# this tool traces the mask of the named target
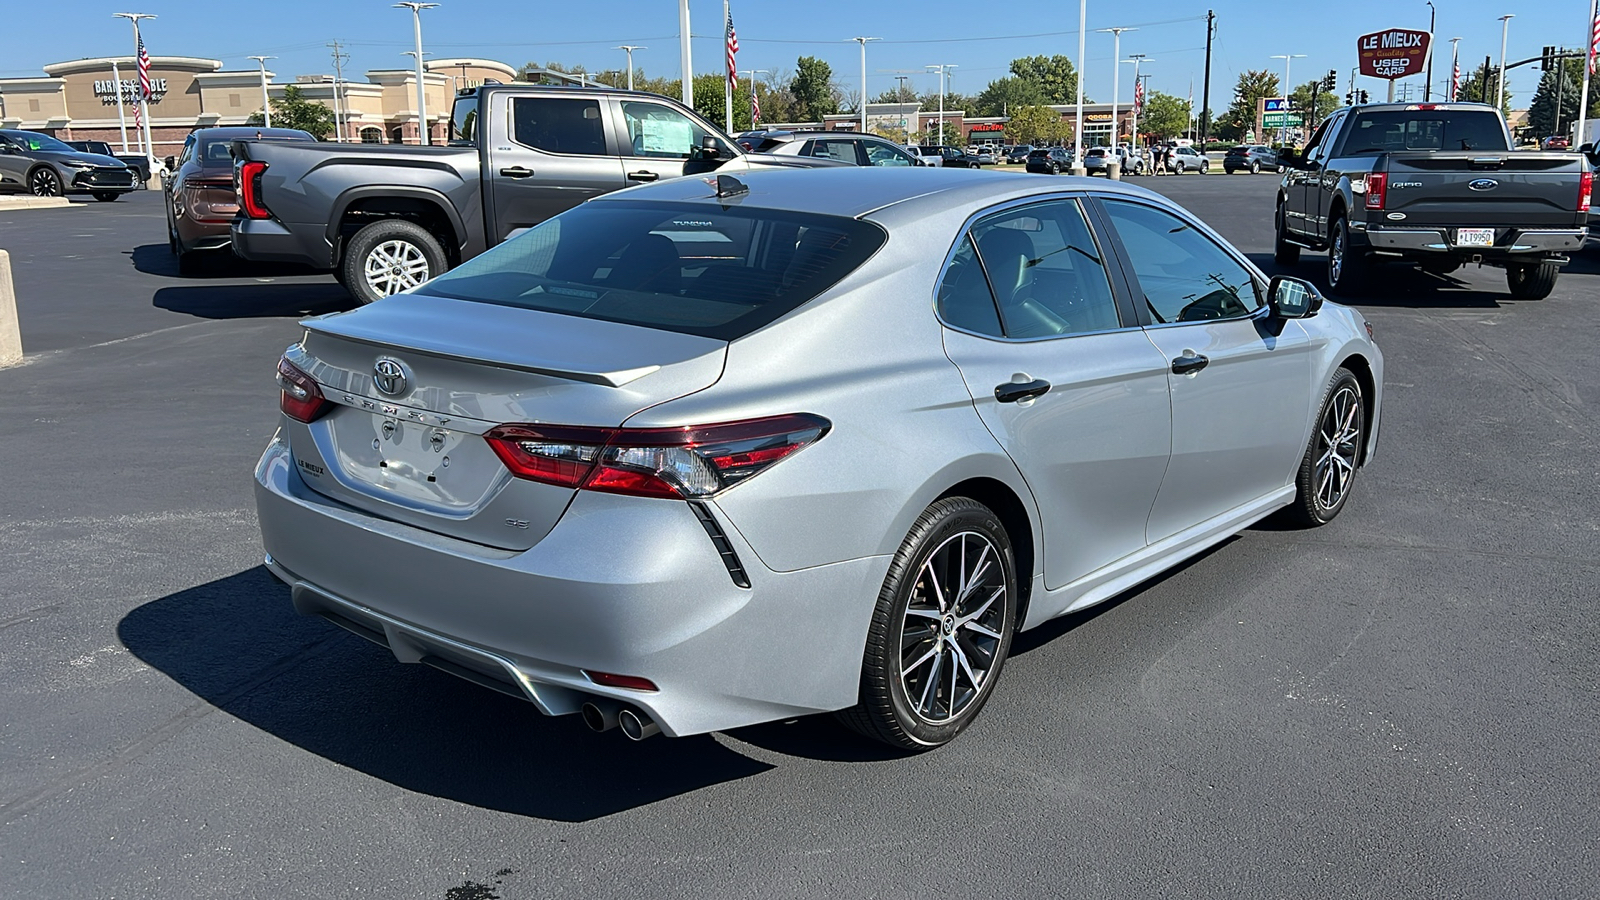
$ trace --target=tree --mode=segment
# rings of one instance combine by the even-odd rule
[[[908,103],[915,102],[917,98],[916,91],[902,82],[899,86],[892,90],[883,92],[870,102],[876,103]]]
[[[1214,132],[1225,140],[1240,140],[1255,128],[1258,101],[1263,98],[1280,96],[1278,76],[1264,70],[1247,70],[1238,76],[1232,105],[1215,121]]]
[[[793,114],[798,121],[821,121],[825,115],[836,113],[839,108],[839,97],[833,82],[831,67],[828,63],[815,57],[803,56],[797,60],[797,70],[789,86],[797,107]]]
[[[720,128],[726,123],[726,109],[724,92],[725,78],[721,73],[706,73],[695,76],[693,83],[694,108],[702,116]],[[732,98],[733,132],[751,130],[750,88],[748,80],[743,79],[738,82]],[[780,119],[772,119],[764,107],[763,118],[773,121],[783,121]],[[764,94],[763,105],[767,105]]]
[[[1464,79],[1459,91],[1459,99],[1463,101],[1485,102],[1494,105],[1493,98],[1499,82],[1499,68],[1487,65],[1480,65]],[[1509,99],[1512,88],[1509,76],[1505,83],[1505,101],[1501,106],[1502,112],[1509,117],[1510,111]]]
[[[1061,104],[1076,101],[1078,81],[1076,70],[1069,57],[1060,54],[1051,56],[1038,55],[1018,58],[1011,61],[1010,68],[1012,75],[1021,80],[1033,84],[1042,94],[1044,103]]]
[[[1071,133],[1071,125],[1063,121],[1059,113],[1047,106],[1041,105],[1027,105],[1012,109],[1005,131],[1007,138],[1015,143],[1046,144],[1065,140]]]
[[[1307,135],[1314,131],[1322,119],[1340,106],[1340,98],[1331,92],[1321,90],[1321,79],[1311,81],[1294,89],[1290,98],[1293,109],[1303,114]]]
[[[1561,60],[1559,65],[1545,72],[1530,105],[1528,113],[1528,125],[1536,137],[1540,137],[1567,133],[1574,125],[1579,111],[1579,94],[1581,90],[1581,73],[1575,79],[1573,70],[1578,66],[1567,66],[1568,62],[1582,64],[1577,60]]]
[[[1139,125],[1140,131],[1160,139],[1166,139],[1176,137],[1186,131],[1189,125],[1188,104],[1181,98],[1157,91],[1150,94],[1140,114]]]
[[[333,111],[320,102],[306,100],[298,86],[291,84],[285,86],[281,97],[270,100],[273,127],[288,128],[306,131],[321,140],[326,138],[335,131],[335,119]],[[257,113],[247,119],[247,124],[260,126],[264,124],[264,115]]]
[[[1022,107],[1043,105],[1047,102],[1044,93],[1035,82],[1015,77],[1005,77],[991,82],[974,100],[975,114],[986,116],[1005,116]]]

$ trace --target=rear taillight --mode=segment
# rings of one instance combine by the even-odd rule
[[[1594,174],[1592,170],[1583,172],[1580,179],[1580,191],[1579,189],[1577,212],[1587,212],[1591,209]]]
[[[246,161],[240,165],[238,191],[240,205],[248,219],[271,219],[271,213],[261,200],[261,178],[268,164],[260,161]]]
[[[501,425],[484,434],[491,448],[516,477],[565,487],[638,496],[690,499],[709,496],[751,477],[822,437],[832,427],[826,419],[806,413],[735,422],[676,428],[603,428],[513,424]]]
[[[277,381],[281,388],[280,408],[285,415],[304,423],[310,423],[326,412],[332,405],[323,395],[315,381],[286,358],[280,358],[277,369]]]
[[[1386,174],[1380,173],[1370,173],[1365,176],[1365,207],[1370,210],[1384,210],[1386,201]]]

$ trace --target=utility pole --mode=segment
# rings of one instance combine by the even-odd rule
[[[1432,68],[1434,45],[1434,36],[1436,21],[1436,8],[1431,0],[1425,0],[1430,9],[1429,43],[1424,88],[1424,102],[1431,102]]]
[[[271,128],[267,73],[265,67],[265,61],[277,58],[270,56],[250,56],[249,58],[258,62],[260,69],[260,81],[263,103],[263,125],[267,128]]]
[[[341,84],[342,80],[342,65],[350,59],[349,54],[343,52],[341,43],[337,39],[327,45],[332,51],[332,59],[335,70],[334,87],[334,109],[336,121],[336,142],[344,142],[346,132],[348,125],[348,112],[344,107]]]
[[[944,124],[944,103],[946,91],[946,82],[948,71],[958,66],[950,64],[926,65],[927,70],[939,72],[940,78],[940,95],[938,111],[938,120],[937,143],[941,144],[945,141]]]
[[[1212,46],[1215,30],[1215,16],[1214,11],[1208,10],[1207,17],[1207,28],[1203,85],[1202,108],[1199,120],[1199,135],[1202,145],[1207,141],[1209,134],[1210,119],[1209,92],[1211,80]]]
[[[128,155],[129,151],[124,108],[124,95],[122,82],[120,78],[120,73],[117,62],[113,61],[112,65],[113,77],[116,85],[119,128],[123,153]]]
[[[416,0],[405,0],[394,4],[392,8],[404,8],[413,11],[416,67],[415,71],[416,79],[417,107],[419,135],[419,144],[424,145],[432,144],[427,122],[424,74],[424,65],[420,16],[422,10],[437,7],[441,4],[434,2],[416,2]]]
[[[693,77],[691,55],[691,45],[689,0],[680,0],[679,9],[680,39],[680,59],[682,72],[681,87],[681,98],[683,105],[693,110]]]
[[[860,45],[861,80],[860,117],[859,131],[864,135],[867,131],[867,108],[868,94],[867,79],[866,46],[868,42],[881,40],[881,38],[859,36],[851,39]]]
[[[1120,64],[1120,35],[1125,31],[1138,30],[1133,27],[1113,27],[1096,30],[1101,33],[1112,33],[1114,37],[1113,66],[1113,85],[1111,119],[1111,142],[1109,146],[1114,150],[1119,146],[1120,128],[1118,113]],[[1080,81],[1082,76],[1080,72]]]
[[[627,90],[634,90],[634,75],[633,52],[637,50],[649,49],[640,45],[622,45],[615,48],[624,50],[627,54]]]

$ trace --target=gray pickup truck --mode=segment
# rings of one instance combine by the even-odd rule
[[[688,108],[656,94],[600,88],[569,88],[517,83],[488,85],[460,92],[454,102],[451,143],[446,147],[238,141],[232,148],[240,211],[230,227],[234,253],[247,259],[294,262],[332,270],[357,299],[368,302],[417,285],[528,228],[598,195],[640,183],[711,172],[728,173],[763,167],[808,168],[843,164],[829,160],[748,153]]]
[[[1514,151],[1500,111],[1480,103],[1443,104],[1378,104],[1338,109],[1324,121],[1304,150],[1279,154],[1287,169],[1278,192],[1275,222],[1275,261],[1286,266],[1298,263],[1301,247],[1328,251],[1328,282],[1333,293],[1350,296],[1366,290],[1379,263],[1404,261],[1444,275],[1468,263],[1504,267],[1513,298],[1542,299],[1552,292],[1561,266],[1585,243],[1592,174],[1579,153]]]

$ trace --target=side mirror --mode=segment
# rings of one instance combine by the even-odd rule
[[[9,155],[14,155],[20,152],[15,146],[8,144],[0,144],[0,154]]]
[[[721,149],[717,140],[712,135],[706,135],[702,137],[699,150],[699,156],[701,159],[710,160],[718,159],[721,154]]]
[[[164,158],[164,164],[169,171],[176,171],[175,157],[170,155]]]
[[[1268,289],[1268,303],[1273,317],[1278,319],[1305,318],[1315,315],[1323,303],[1323,298],[1309,282],[1296,278],[1279,275],[1271,279]]]

